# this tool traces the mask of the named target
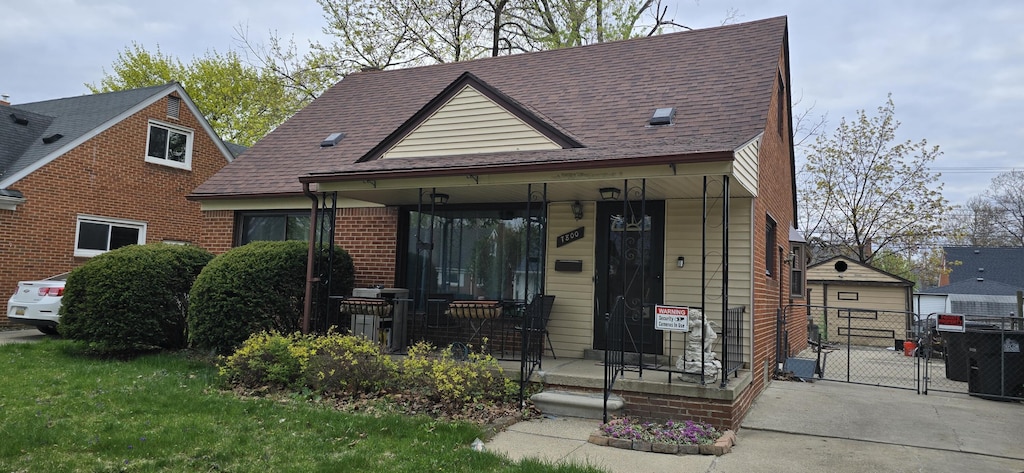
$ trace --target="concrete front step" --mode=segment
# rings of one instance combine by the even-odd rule
[[[541,413],[548,415],[594,419],[603,419],[604,409],[604,402],[602,393],[585,393],[556,390],[547,390],[531,396],[531,400]],[[612,414],[622,409],[626,404],[621,397],[612,394],[608,401],[608,413]]]

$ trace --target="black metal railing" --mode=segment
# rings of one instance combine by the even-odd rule
[[[604,354],[604,382],[603,405],[603,422],[608,423],[608,402],[618,376],[625,372],[625,331],[624,298],[620,295],[615,301],[611,310],[605,314],[605,324],[606,344]]]
[[[722,362],[723,366],[722,387],[726,385],[726,379],[730,374],[734,374],[744,366],[743,331],[743,318],[745,311],[745,306],[731,307],[726,312],[723,331],[723,358]]]

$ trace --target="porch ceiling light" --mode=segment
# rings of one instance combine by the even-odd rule
[[[620,195],[620,189],[613,187],[606,187],[600,189],[600,193],[602,200],[617,200]]]
[[[572,202],[571,206],[572,214],[576,220],[581,220],[583,217],[583,208],[579,200]]]
[[[439,193],[433,193],[429,195],[435,205],[446,205],[449,199],[449,194]]]

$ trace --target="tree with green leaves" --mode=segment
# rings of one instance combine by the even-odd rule
[[[938,146],[928,146],[926,140],[897,142],[896,133],[900,124],[895,118],[895,106],[890,94],[885,104],[879,107],[875,116],[869,116],[861,109],[855,121],[842,120],[833,134],[818,136],[805,159],[802,171],[807,184],[801,193],[802,226],[823,253],[819,256],[843,254],[868,265],[879,254],[885,251],[898,254],[912,252],[937,240],[942,234],[942,218],[951,208],[943,197],[939,174],[931,172],[928,167],[940,153]]]
[[[273,70],[257,68],[248,64],[235,52],[222,54],[212,51],[187,63],[175,57],[162,53],[158,46],[153,53],[136,42],[118,54],[118,59],[98,84],[85,84],[94,93],[131,89],[163,84],[173,81],[180,82],[219,136],[226,141],[248,146],[255,142],[306,104],[311,98],[286,87],[286,83]]]

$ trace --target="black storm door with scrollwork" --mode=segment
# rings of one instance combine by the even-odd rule
[[[617,297],[621,295],[624,299],[625,321],[625,352],[662,354],[663,345],[662,332],[654,329],[653,305],[662,303],[663,293],[664,201],[630,201],[625,207],[621,201],[611,202],[599,202],[597,210],[597,231],[595,291],[595,326],[594,349],[606,349],[605,322],[605,313],[611,310]],[[645,214],[641,217],[641,207]]]

